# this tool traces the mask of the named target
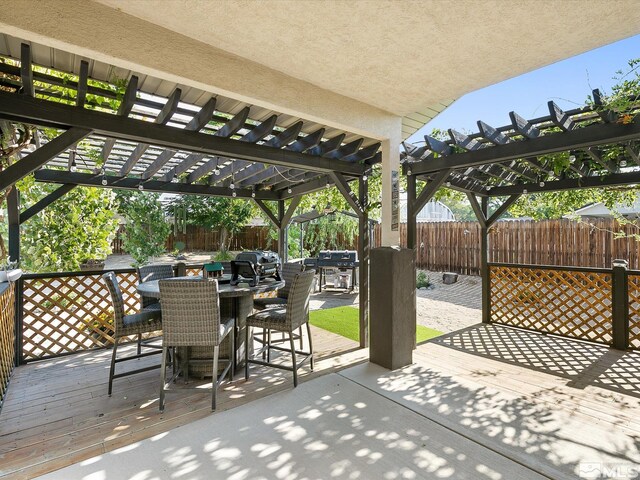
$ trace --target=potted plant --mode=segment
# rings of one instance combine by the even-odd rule
[[[15,281],[22,275],[22,270],[17,268],[18,261],[12,261],[10,257],[7,257],[6,261],[0,264],[0,282]]]
[[[80,264],[80,271],[94,271],[103,270],[105,266],[105,260],[95,259],[84,259]]]

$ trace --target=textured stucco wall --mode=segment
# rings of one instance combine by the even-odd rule
[[[89,1],[59,0],[38,1],[21,0],[14,2],[15,8],[0,9],[0,28],[7,34],[47,45],[132,70],[231,97],[239,100],[381,140],[391,138],[400,127],[401,117],[327,90],[250,61],[100,4]]]
[[[266,2],[253,0],[190,0],[186,2],[171,0],[97,0],[136,16],[335,92],[404,116],[446,99],[455,99],[466,93],[640,32],[640,2],[636,0],[517,0],[271,0]]]

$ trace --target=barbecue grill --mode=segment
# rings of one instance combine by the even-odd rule
[[[231,284],[236,285],[241,282],[248,282],[251,287],[256,286],[264,278],[272,277],[277,280],[281,280],[280,271],[281,262],[278,254],[271,251],[264,251],[258,250],[239,253],[234,260],[230,262],[232,275]]]
[[[325,269],[337,268],[339,271],[344,272],[351,269],[351,283],[350,290],[355,289],[356,270],[359,265],[357,254],[357,251],[351,251],[347,250],[341,251],[334,251],[327,250],[323,251],[320,251],[316,260],[317,269],[320,275],[319,290],[322,291],[322,286],[326,281],[326,273]]]
[[[356,251],[330,251],[320,251],[318,256],[317,263],[319,267],[349,268],[353,268],[358,266],[357,253]]]

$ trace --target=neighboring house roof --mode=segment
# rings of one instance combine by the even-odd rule
[[[594,203],[581,208],[575,211],[574,214],[569,216],[577,215],[583,217],[613,218],[614,216],[609,208],[607,208],[603,203],[599,202],[598,203]],[[616,205],[615,210],[620,214],[626,217],[640,217],[640,197],[631,206],[623,205]]]
[[[424,207],[417,215],[417,222],[456,221],[455,216],[449,207],[439,201],[431,200]],[[400,222],[407,222],[407,199],[406,192],[401,192],[400,197]]]

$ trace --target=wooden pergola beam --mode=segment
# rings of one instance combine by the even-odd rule
[[[40,182],[59,183],[131,190],[138,190],[141,184],[148,191],[164,193],[190,194],[210,196],[233,197],[234,191],[237,197],[251,199],[255,193],[257,199],[268,200],[279,200],[278,194],[270,191],[254,191],[250,189],[232,189],[199,184],[188,184],[151,180],[144,182],[138,178],[110,176],[105,175],[42,169],[35,172],[35,179]],[[107,180],[107,185],[102,184],[103,179]]]
[[[215,136],[223,138],[228,138],[235,134],[243,127],[245,122],[248,117],[250,111],[250,107],[245,107],[233,117],[226,122],[215,134]]]
[[[502,214],[506,212],[511,205],[517,201],[520,196],[519,194],[514,194],[507,198],[486,221],[487,228],[495,223],[501,216]]]
[[[57,124],[64,128],[75,126],[94,130],[97,134],[143,143],[147,143],[173,149],[184,150],[211,155],[216,155],[248,161],[266,163],[321,172],[336,172],[359,176],[364,174],[367,166],[338,160],[319,157],[294,151],[247,143],[218,136],[203,134],[137,120],[84,109],[79,109],[58,103],[39,100],[0,91],[0,116],[35,124],[42,122]]]
[[[79,78],[77,88],[76,106],[83,108],[85,103],[88,87],[88,70],[89,66],[88,61],[82,60],[80,64]]]
[[[487,193],[491,196],[504,196],[517,194],[560,191],[584,188],[593,188],[636,184],[640,184],[640,171],[619,173],[602,176],[596,176],[566,179],[553,181],[545,181],[542,186],[538,183],[511,185],[512,186],[493,187]]]
[[[19,214],[19,223],[21,224],[25,222],[48,206],[50,205],[76,187],[74,184],[62,184],[61,186],[41,199],[33,205]]]
[[[422,174],[436,172],[443,169],[450,168],[457,169],[467,167],[473,167],[485,164],[491,164],[566,151],[583,149],[597,145],[626,142],[640,138],[640,121],[636,121],[626,125],[615,123],[594,125],[565,132],[532,138],[526,141],[516,141],[502,145],[452,155],[445,158],[441,157],[412,163],[411,168],[414,174]]]
[[[290,150],[294,152],[302,152],[315,146],[319,144],[324,134],[325,130],[324,128],[321,128],[304,137],[299,139],[286,147],[286,150]]]
[[[0,191],[14,184],[21,179],[33,172],[58,155],[70,147],[90,134],[90,130],[75,127],[70,129],[16,162],[5,169],[0,177]]]
[[[265,143],[265,145],[270,147],[281,148],[296,140],[303,126],[303,121],[298,121],[283,131],[274,136]]]
[[[165,125],[170,119],[177,109],[181,96],[181,89],[177,88],[172,92],[167,101],[155,119],[154,123],[158,125]],[[124,164],[120,170],[119,175],[124,176],[129,173],[140,159],[149,146],[149,143],[139,143]]]
[[[34,97],[35,93],[33,79],[33,75],[30,45],[23,43],[21,45],[21,58],[20,73],[22,85],[22,94],[30,97]]]
[[[334,172],[329,175],[333,180],[335,185],[354,211],[360,216],[364,213],[364,207],[360,204],[358,199],[354,193],[351,189],[346,179],[339,173]]]
[[[269,206],[260,199],[254,198],[255,202],[258,206],[267,216],[269,218],[276,228],[280,228],[281,223],[279,218],[274,213]]]
[[[467,197],[474,213],[482,228],[487,228],[487,218],[481,207],[480,203],[475,195],[471,193],[467,193]]]
[[[130,77],[124,95],[118,108],[117,115],[123,117],[128,117],[136,101],[138,85],[138,77],[134,75]],[[103,146],[101,157],[103,161],[103,165],[107,163],[110,154],[112,149],[115,144],[116,140],[115,138],[107,138]]]

